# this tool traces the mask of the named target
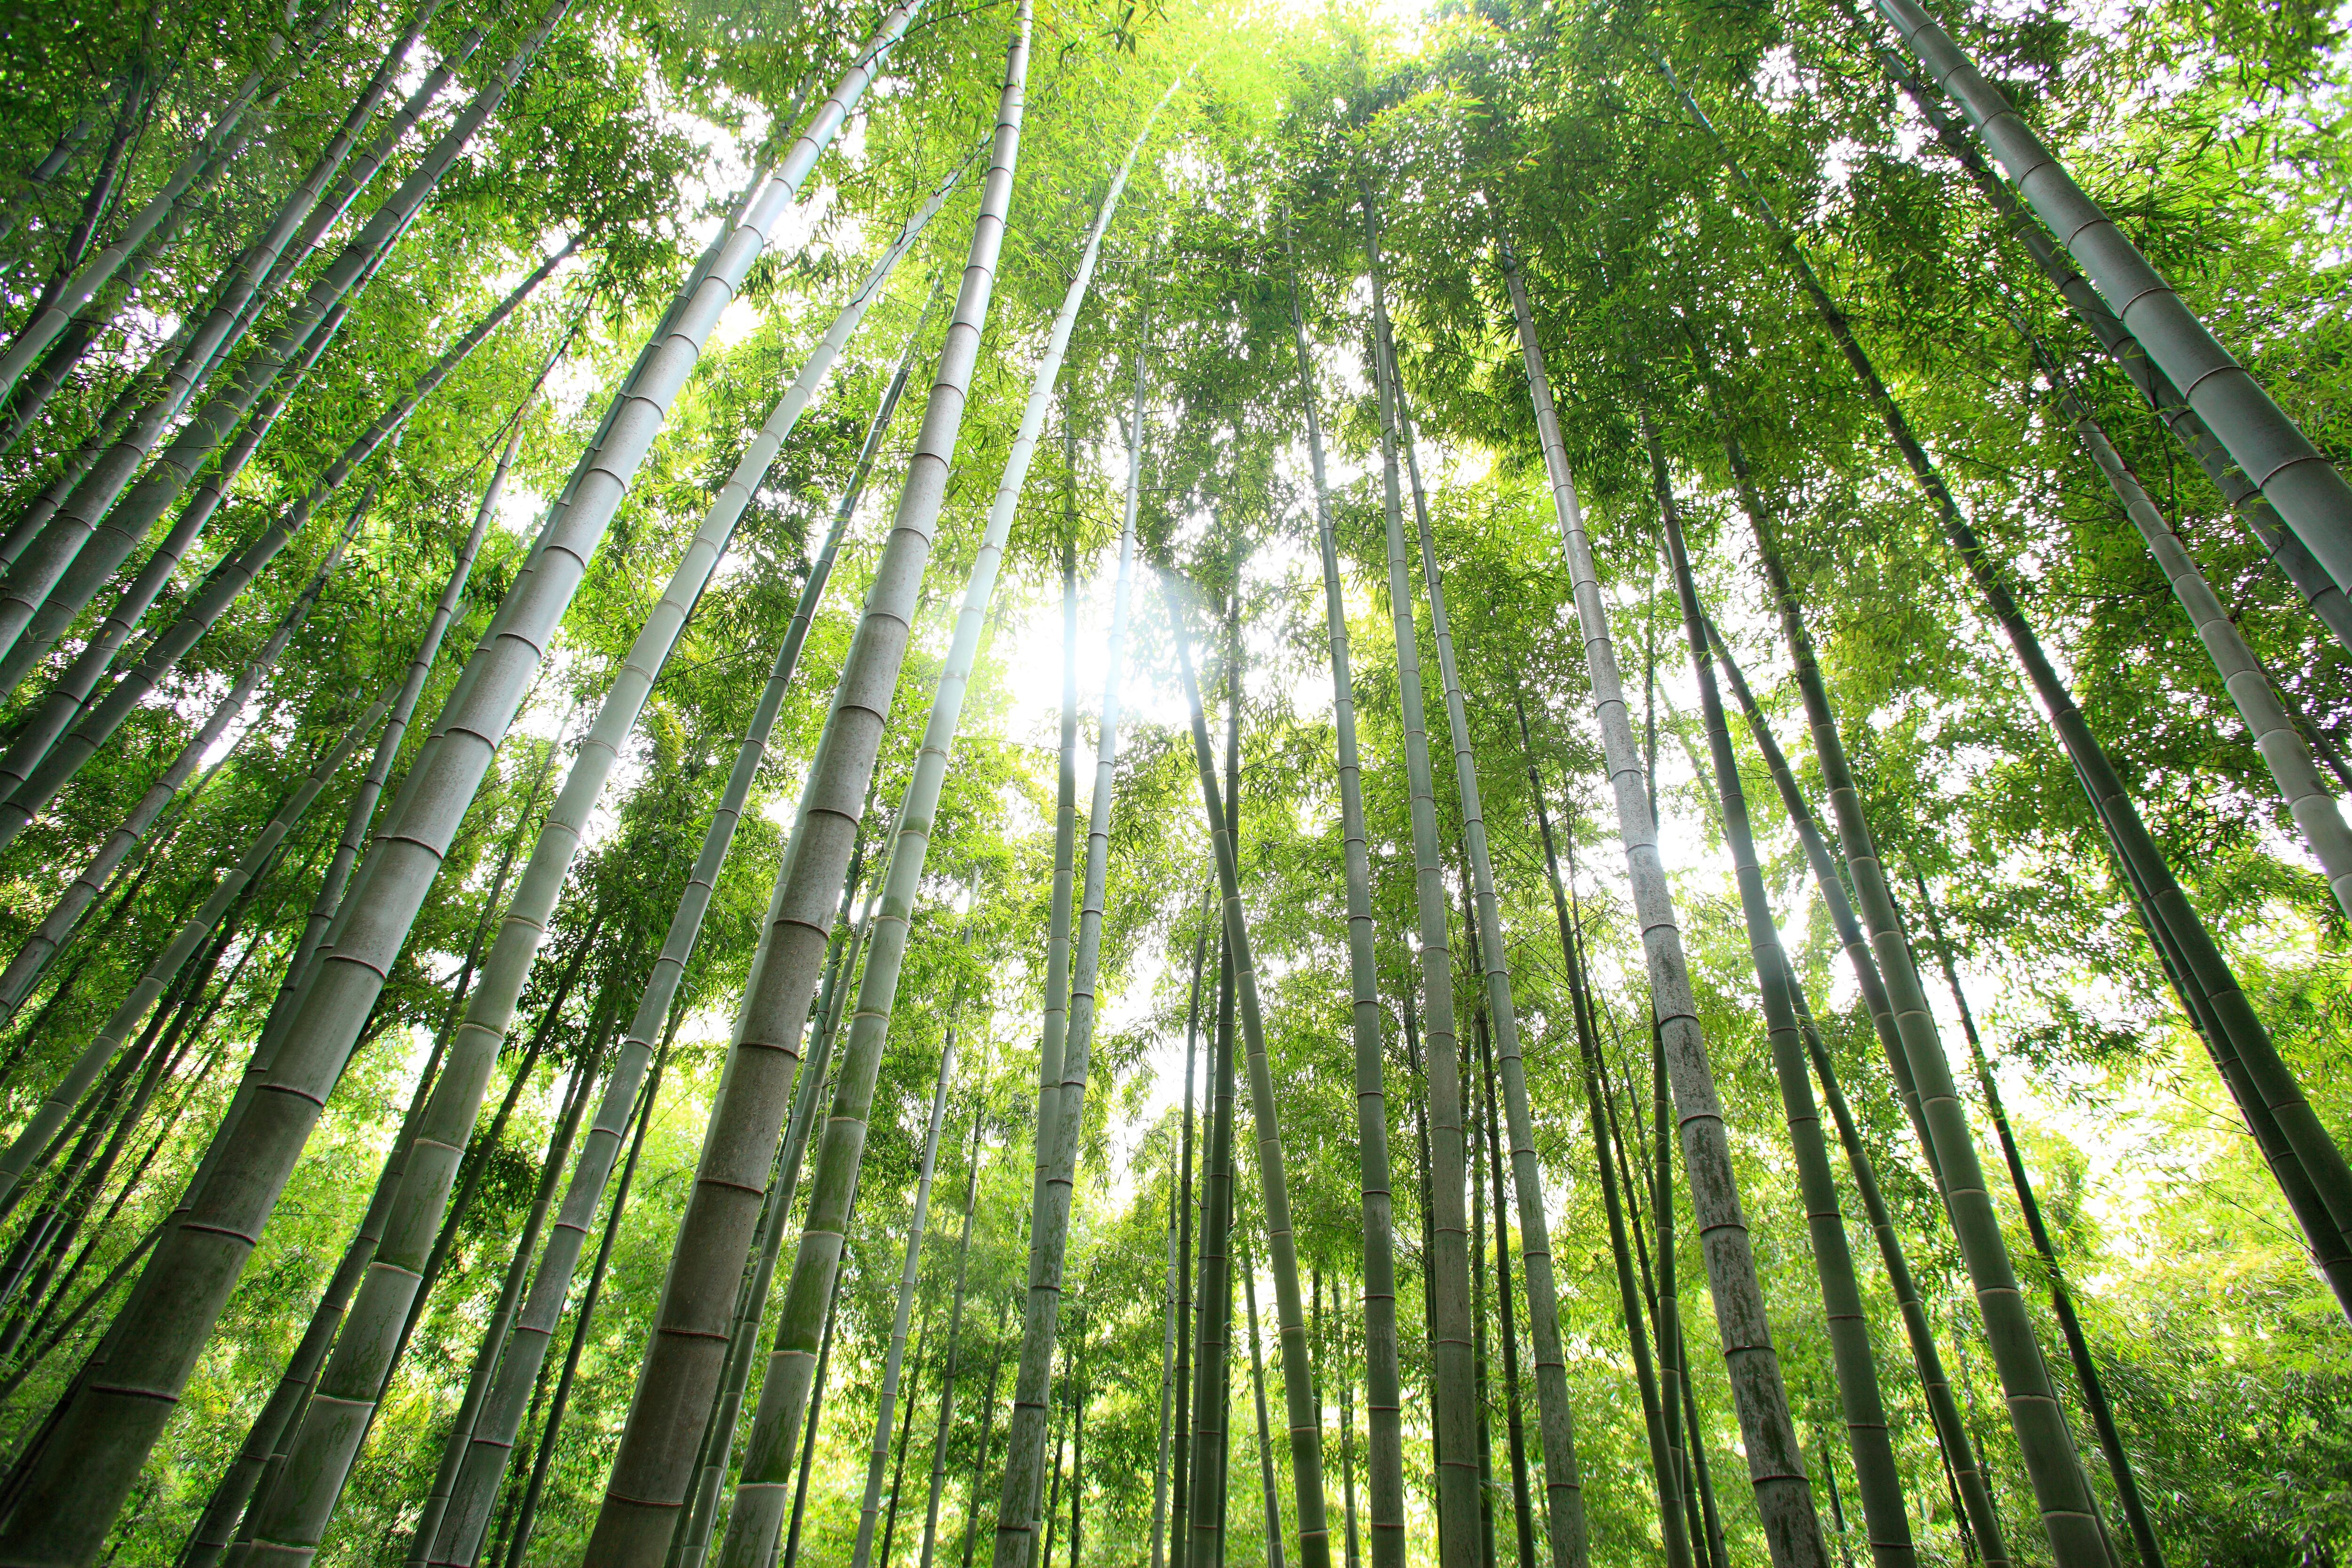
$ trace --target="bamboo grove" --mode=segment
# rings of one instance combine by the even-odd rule
[[[2336,14],[2299,4],[2032,11],[1880,0],[1279,6],[1075,0],[163,0],[23,13],[0,39],[0,1563],[1079,1568],[2323,1564],[2352,1550],[2352,521],[2341,226],[2352,56]]]

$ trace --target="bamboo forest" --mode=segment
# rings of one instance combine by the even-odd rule
[[[2352,9],[2292,0],[49,0],[0,27],[0,1568],[2336,1568],[2352,1538]]]

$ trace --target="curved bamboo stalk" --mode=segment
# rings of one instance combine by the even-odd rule
[[[566,508],[551,516],[527,584],[519,584],[477,655],[462,704],[453,700],[439,728],[442,744],[411,771],[406,805],[393,814],[351,918],[290,1027],[288,1044],[190,1219],[161,1246],[110,1339],[105,1377],[84,1384],[27,1484],[27,1496],[0,1532],[0,1553],[39,1541],[70,1542],[107,1528],[173,1405],[353,1045],[461,818],[624,492],[715,321],[765,243],[767,234],[873,75],[876,49],[868,47],[768,182],[691,300],[617,402],[628,405]],[[905,5],[885,20],[882,44],[895,40],[912,14]],[[110,1458],[95,1468],[72,1463],[85,1443],[97,1443]]]
[[[1346,614],[1330,511],[1318,397],[1297,288],[1294,247],[1291,303],[1307,426],[1334,689],[1334,719],[1345,864],[1358,1140],[1360,1169],[1365,1376],[1370,1442],[1366,1472],[1373,1568],[1402,1568],[1405,1542],[1401,1376],[1398,1353],[1391,1181],[1382,1070],[1383,1048],[1370,885],[1370,876]]]
[[[1514,267],[1506,272],[1565,557],[1574,584],[1575,599],[1643,944],[1660,1052],[1671,1068],[1674,1097],[1716,1313],[1765,1537],[1775,1568],[1827,1568],[1827,1554],[1769,1331],[1706,1048],[1699,1026],[1671,898],[1656,844],[1655,827],[1628,715],[1608,620],[1523,283]]]
[[[1001,244],[1018,141],[1027,32],[1025,2],[1010,54],[995,145],[956,313],[950,323],[909,474],[807,778],[730,1046],[724,1089],[715,1106],[648,1348],[588,1551],[601,1563],[659,1563],[692,1488],[695,1435],[706,1419],[724,1369],[728,1310],[748,1255],[768,1163],[790,1095],[809,1002],[831,938],[827,917],[856,837],[860,801],[873,774],[884,721],[941,503]],[[772,1430],[763,1461],[781,1469],[790,1458]],[[822,1306],[790,1295],[784,1310],[815,1314]],[[911,2],[892,16],[899,30],[912,16]],[[776,1510],[771,1511],[760,1555],[773,1539]],[[845,1053],[844,1091],[856,1089]]]
[[[1833,1371],[1855,1469],[1873,1562],[1881,1568],[1896,1568],[1916,1562],[1901,1476],[1894,1453],[1871,1340],[1789,985],[1789,971],[1759,865],[1745,795],[1714,670],[1682,525],[1661,445],[1645,412],[1639,420],[1664,523],[1664,540],[1699,691],[1724,837],[1732,859],[1773,1062],[1794,1152],[1819,1289],[1832,1353]]]
[[[1414,858],[1430,1130],[1431,1255],[1424,1266],[1430,1289],[1429,1336],[1441,1559],[1444,1568],[1473,1568],[1479,1540],[1471,1333],[1463,1097],[1458,1077],[1455,1010],[1444,883],[1398,468],[1400,436],[1392,382],[1381,344],[1386,311],[1377,213],[1367,186],[1361,195],[1375,314],[1373,361],[1380,408],[1387,527],[1388,587],[1395,636]]]

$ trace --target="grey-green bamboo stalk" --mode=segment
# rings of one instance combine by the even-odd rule
[[[1699,1026],[1672,900],[1656,844],[1655,826],[1625,702],[1608,620],[1523,281],[1514,265],[1506,273],[1564,555],[1573,581],[1576,605],[1644,952],[1660,1047],[1668,1066],[1712,1296],[1765,1537],[1775,1568],[1826,1568],[1828,1560],[1769,1325],[1704,1037]]]

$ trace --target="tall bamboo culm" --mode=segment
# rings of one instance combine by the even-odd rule
[[[1766,226],[1860,384],[2011,648],[2070,759],[2153,942],[2271,1164],[2347,1316],[2352,1316],[2352,1166],[2312,1106],[2242,989],[2230,964],[2142,822],[2116,771],[1991,559],[1834,300],[1831,297],[1785,224],[1717,137],[1725,164],[1752,209]],[[2069,1487],[2053,1439],[2033,1446],[2047,1452],[2054,1491],[2041,1494],[2045,1513],[2063,1518],[2093,1507],[2086,1482]],[[2272,500],[2284,508],[2290,495],[2308,500],[2315,471],[2325,468],[2326,482],[2351,496],[2331,464],[2314,453]],[[2234,361],[2208,368],[2217,386],[2212,415],[2230,407],[2231,386],[2271,406]],[[1712,123],[1661,58],[1659,65],[1694,120],[1713,136]],[[2006,1248],[1996,1229],[1987,1239],[2002,1252],[1983,1258],[1994,1289],[2005,1270]],[[2019,1360],[2011,1398],[2039,1399],[2034,1378]],[[1867,900],[1860,900],[1875,945],[1893,939],[1882,937]],[[1914,1059],[1923,1100],[1932,1098],[1930,1074]],[[1948,1083],[1948,1065],[1938,1049],[1934,1069]],[[2026,1345],[2011,1335],[2010,1349],[2021,1359]]]
[[[516,1334],[469,1443],[427,1562],[468,1566],[477,1560],[528,1402],[552,1339],[599,1199],[610,1173],[656,1031],[673,1008],[754,779],[766,758],[770,737],[870,465],[907,379],[920,324],[876,414],[845,498],[813,559],[802,594],[671,921],[661,951],[622,1042],[613,1074],[571,1180],[551,1239],[517,1323]]]
[[[1026,1294],[992,1556],[1000,1566],[1026,1562],[1039,1522],[1034,1512],[1056,1334],[1069,1211],[1087,1087],[1118,742],[1118,700],[1137,513],[1144,343],[1139,343],[1129,481],[1106,662],[1095,793],[1090,805],[1086,868],[1078,881],[1076,952],[1068,962],[1066,1011],[1055,1027],[1062,976],[1049,956],[1045,1027],[1042,1033]],[[1144,120],[1102,200],[1033,377],[1031,393],[990,513],[986,548],[1000,548],[1007,536],[1032,454],[1045,420],[1076,320],[1090,287],[1106,232],[1158,115],[1181,83],[1171,85]],[[1055,931],[1068,941],[1075,823],[1074,517],[1065,517],[1063,540],[1066,657],[1062,754],[1056,818]],[[1076,426],[1065,404],[1066,461],[1075,468]],[[969,605],[985,602],[977,571]]]
[[[1680,515],[1662,447],[1645,412],[1639,421],[1664,523],[1664,541],[1701,700],[1722,828],[1734,867],[1770,1050],[1795,1157],[1838,1393],[1854,1464],[1873,1562],[1879,1568],[1904,1568],[1916,1562],[1901,1476],[1895,1455],[1866,1316],[1822,1128],[1777,926],[1757,858],[1745,795],[1712,661]]]
[[[1001,244],[1019,134],[1027,29],[1025,3],[1011,46],[996,135],[963,281],[904,488],[812,763],[751,973],[648,1348],[588,1551],[598,1563],[653,1565],[662,1561],[692,1485],[697,1447],[724,1369],[731,1306],[742,1274],[797,1066],[807,1010],[831,942],[831,914],[854,845],[939,515]],[[821,1150],[814,1180],[812,1222],[841,1226],[856,1162],[829,1175]],[[749,1510],[740,1487],[728,1533],[757,1532],[762,1561],[773,1542],[782,1500],[779,1488]],[[782,1472],[801,1412],[798,1405],[755,1436],[751,1460]],[[871,1096],[871,1069],[856,1069],[855,1026],[835,1102]],[[829,1290],[808,1297],[796,1261],[784,1315],[803,1314],[815,1328]],[[911,914],[911,890],[895,906],[887,887],[877,937]],[[842,1236],[836,1229],[826,1263],[837,1264]],[[843,1205],[819,1222],[816,1205]],[[919,875],[919,852],[905,874]],[[870,959],[867,984],[879,981]]]
[[[2124,232],[2076,184],[2065,167],[1916,0],[1874,0],[1876,8],[1936,82],[1957,104],[2021,193],[2174,386],[2186,389],[2186,402],[2340,587],[2352,592],[2352,487],[2209,331]]]
[[[414,1310],[420,1291],[417,1258],[440,1223],[460,1152],[595,804],[700,593],[727,551],[748,500],[896,262],[946,193],[942,189],[908,223],[803,367],[716,495],[678,564],[625,655],[541,829],[437,1084],[377,1257],[287,1459],[288,1481],[263,1510],[255,1538],[301,1552],[315,1549],[373,1413],[374,1398],[391,1373],[393,1342],[367,1329]],[[604,1151],[608,1161],[636,1087],[634,1081],[606,1101],[599,1121],[612,1125]],[[429,1498],[420,1524],[429,1549],[442,1524],[440,1500]],[[667,1004],[654,1008],[644,1034],[656,1030]],[[634,1057],[640,1070],[650,1042],[640,1038]]]
[[[1635,1275],[1600,1074],[1600,1047],[1579,926],[1567,892],[1524,706],[1515,699],[1530,791],[1570,989],[1571,1014],[1582,1063],[1589,1132],[1598,1167],[1618,1289],[1620,1314],[1626,1330],[1644,1423],[1657,1500],[1664,1556],[1669,1568],[1691,1568],[1691,1539],[1684,1515],[1681,1479],[1661,1397],[1640,1283]]]
[[[1574,586],[1575,601],[1643,946],[1659,1045],[1669,1073],[1712,1296],[1765,1537],[1775,1568],[1827,1568],[1827,1554],[1769,1331],[1704,1037],[1700,1031],[1673,904],[1657,848],[1655,826],[1574,481],[1569,468],[1530,307],[1517,267],[1505,269],[1561,542]]]

